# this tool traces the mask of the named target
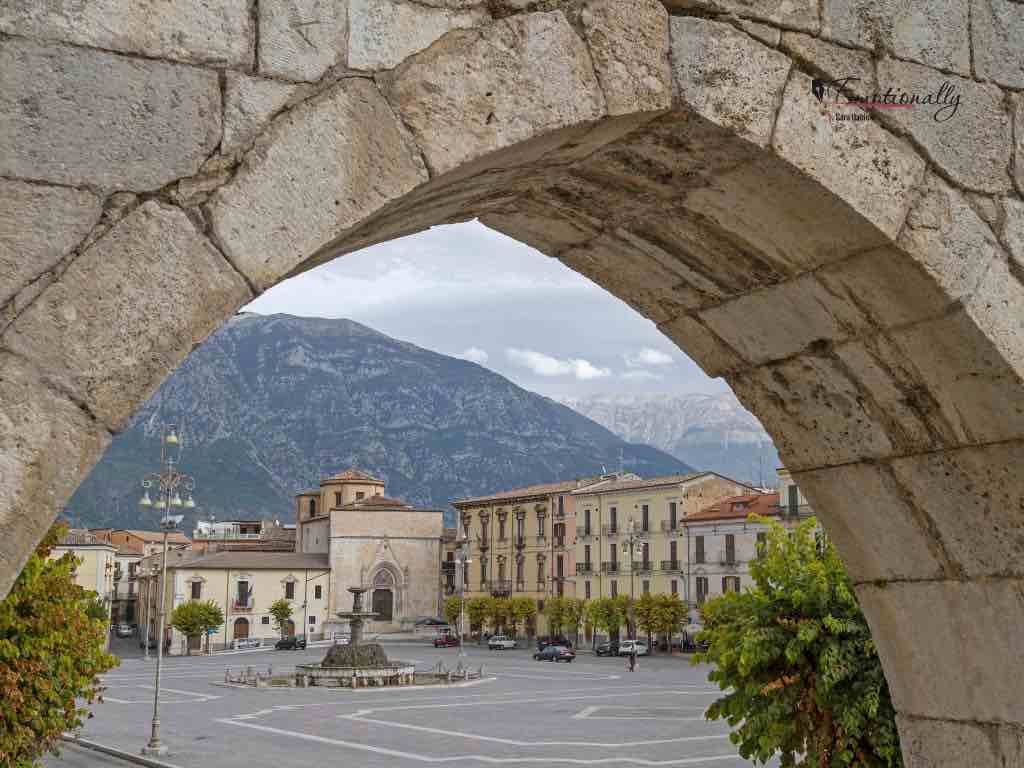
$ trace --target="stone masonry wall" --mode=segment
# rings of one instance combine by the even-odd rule
[[[765,425],[850,565],[894,692],[907,765],[996,767],[1024,763],[1024,700],[1018,694],[1019,628],[1024,621],[1024,483],[1018,470],[1024,453],[1024,6],[1016,0],[463,0],[50,0],[13,0],[0,7],[0,370],[0,591],[5,593],[29,552],[114,434],[183,357],[242,304],[287,277],[359,248],[439,224],[477,218],[581,271],[654,321],[711,375],[722,375]],[[947,99],[929,108],[864,109],[819,101],[814,83],[852,77],[864,98],[892,89]]]

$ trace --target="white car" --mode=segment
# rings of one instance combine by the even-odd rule
[[[503,635],[496,635],[489,638],[488,643],[488,648],[491,650],[499,650],[514,649],[516,646],[516,641]]]
[[[650,650],[646,642],[642,641],[627,640],[620,642],[618,653],[619,656],[627,656],[631,654],[635,647],[636,656],[646,656],[650,654]]]
[[[232,648],[237,650],[241,649],[256,648],[261,647],[261,640],[257,638],[242,638],[233,640],[231,644]]]

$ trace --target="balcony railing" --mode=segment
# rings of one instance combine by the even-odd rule
[[[525,547],[525,538],[521,536],[514,539],[514,545],[517,549],[521,549]]]
[[[593,538],[594,534],[594,530],[589,528],[585,528],[577,532],[577,538],[580,540],[589,540]]]
[[[536,536],[536,544],[542,546],[546,546],[547,538],[543,533]]]
[[[593,563],[589,562],[576,563],[576,574],[589,574],[593,572]]]
[[[794,506],[784,505],[779,505],[773,508],[774,512],[784,519],[794,519],[811,517],[815,514],[811,506],[807,504]]]
[[[661,563],[661,571],[670,571],[674,572],[681,571],[681,561],[675,560],[662,560]]]
[[[661,531],[664,533],[672,533],[677,532],[680,528],[679,521],[663,520],[660,524]]]
[[[560,511],[556,510],[553,514],[553,520],[566,520],[566,513],[564,510]]]
[[[236,599],[232,600],[232,612],[247,612],[253,610],[254,601],[251,597],[249,599],[244,601]]]
[[[193,539],[204,540],[258,540],[264,537],[262,533],[242,533],[235,531],[207,531],[193,530]]]
[[[601,568],[602,572],[607,573],[618,573],[620,569],[620,565],[617,561],[615,562],[603,562]]]
[[[602,531],[604,535],[609,536],[614,536],[618,535],[618,528],[617,523],[613,525],[606,525],[602,526]]]
[[[456,594],[456,587],[454,583],[446,583],[444,586],[444,595],[447,597]]]
[[[454,561],[443,561],[441,567],[442,573],[455,573],[456,562]]]
[[[512,591],[512,584],[511,580],[506,579],[504,580],[494,580],[488,583],[488,590],[493,597],[506,597],[510,595]]]
[[[564,550],[566,545],[565,543],[565,539],[561,537],[554,538],[553,547],[554,550]]]
[[[639,573],[652,571],[652,561],[642,561],[640,562],[634,562],[632,565],[633,571]]]
[[[730,556],[728,555],[720,555],[718,562],[722,566],[735,566],[739,564],[739,562],[735,555]]]
[[[490,544],[490,540],[487,538],[482,538],[478,540],[478,546],[481,550],[485,550],[489,548]]]

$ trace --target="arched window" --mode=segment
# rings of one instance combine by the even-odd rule
[[[308,513],[310,518],[314,517],[316,514],[316,498],[310,498],[308,507],[309,507]]]

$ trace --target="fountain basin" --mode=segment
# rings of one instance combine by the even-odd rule
[[[295,673],[301,687],[310,686],[348,687],[352,688],[384,686],[411,685],[415,684],[415,664],[410,662],[393,661],[386,664],[367,666],[327,666],[320,664],[296,665]]]

